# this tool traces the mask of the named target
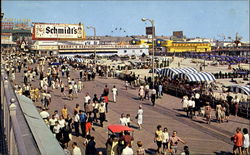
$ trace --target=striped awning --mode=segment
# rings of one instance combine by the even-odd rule
[[[216,80],[213,74],[212,74],[208,72],[199,72],[195,73],[181,73],[177,75],[180,78],[188,80],[190,82],[199,82],[212,81]]]
[[[84,62],[84,59],[80,58],[75,58],[74,60],[81,63],[82,62]]]
[[[166,76],[171,78],[172,79],[177,75],[181,73],[197,73],[198,71],[196,69],[189,67],[185,68],[167,68],[161,69],[160,73],[162,76]]]
[[[240,93],[248,95],[250,95],[250,87],[248,86],[233,85],[228,87],[231,89],[228,89],[232,92]]]
[[[161,68],[155,68],[154,71],[154,73],[159,74],[160,74]],[[153,71],[153,69],[151,69],[150,68],[149,73],[152,73]]]

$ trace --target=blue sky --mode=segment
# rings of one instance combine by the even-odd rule
[[[97,31],[97,35],[110,35],[114,36],[139,35],[145,34],[145,27],[150,25],[150,23],[145,23],[140,20],[143,16],[155,20],[156,30],[156,35],[172,35],[172,31],[182,30],[187,37],[204,37],[220,39],[222,38],[217,35],[225,34],[223,35],[234,37],[237,31],[241,37],[242,36],[244,41],[249,41],[249,0],[243,1],[162,1],[83,1],[6,1],[2,1],[2,10],[5,14],[5,18],[25,18],[30,19],[34,22],[63,23],[70,23],[72,24],[81,22],[86,26],[91,25],[96,27]],[[126,32],[120,31],[110,32],[117,27],[126,30]],[[92,30],[86,30],[87,35],[92,35]]]

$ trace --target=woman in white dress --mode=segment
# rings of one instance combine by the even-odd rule
[[[143,117],[143,113],[142,106],[140,105],[137,113],[137,117],[138,121],[137,122],[140,130],[142,127]]]

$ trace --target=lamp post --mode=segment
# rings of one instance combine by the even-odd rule
[[[95,44],[96,36],[96,28],[92,26],[87,26],[87,29],[93,29],[94,33],[94,67],[96,70],[96,42]]]
[[[154,20],[152,19],[142,18],[141,21],[146,22],[144,21],[149,21],[151,23],[152,27],[152,82],[153,84],[152,85],[154,90],[154,75],[155,71],[154,62],[154,51],[155,53],[154,44],[154,36],[155,38],[154,34],[155,36],[154,27]]]

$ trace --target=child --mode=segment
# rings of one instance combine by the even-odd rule
[[[129,84],[128,81],[125,81],[125,87],[127,91],[127,89]]]
[[[130,119],[130,114],[127,114],[126,117],[127,121],[126,119],[127,125],[129,127],[130,127],[131,117]]]

